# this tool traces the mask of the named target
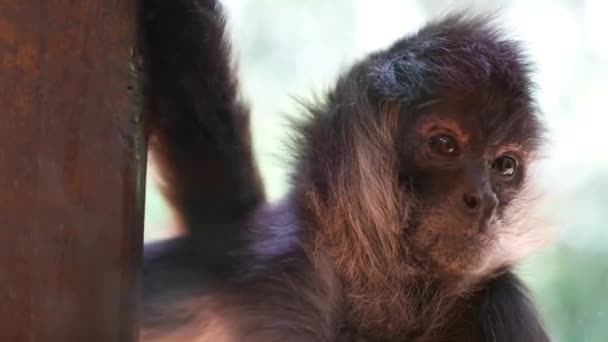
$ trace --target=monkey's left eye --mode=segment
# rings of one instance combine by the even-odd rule
[[[460,156],[460,150],[458,144],[456,140],[453,136],[446,134],[436,134],[438,135],[431,136],[429,140],[429,146],[432,151],[436,154],[445,157],[450,157],[452,158]]]
[[[510,156],[505,155],[498,158],[494,160],[492,164],[492,168],[499,173],[504,177],[513,177],[517,170],[517,163],[516,159]]]

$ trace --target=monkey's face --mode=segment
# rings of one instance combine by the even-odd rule
[[[411,211],[406,239],[413,242],[411,247],[443,270],[458,273],[476,271],[495,249],[500,239],[512,229],[511,208],[524,193],[524,182],[529,159],[535,147],[531,142],[537,140],[539,131],[527,109],[514,104],[507,99],[498,101],[496,96],[487,96],[464,98],[453,98],[444,95],[443,100],[430,106],[404,125],[406,132],[401,154],[400,177],[406,191],[414,195],[416,204]]]

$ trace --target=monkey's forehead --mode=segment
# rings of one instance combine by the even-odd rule
[[[429,24],[415,34],[406,37],[398,41],[389,48],[373,55],[362,66],[371,87],[371,95],[380,98],[396,98],[403,101],[414,101],[432,93],[439,88],[453,87],[463,91],[472,91],[487,86],[500,87],[505,92],[512,92],[513,96],[529,98],[529,90],[532,83],[530,79],[530,65],[518,43],[504,36],[491,22],[488,17],[469,17],[462,15],[454,15]]]
[[[458,14],[430,23],[417,33],[399,40],[388,49],[375,54],[359,66],[357,74],[363,73],[369,84],[368,94],[373,102],[396,101],[405,105],[411,109],[426,103],[449,103],[441,110],[472,120],[474,128],[483,130],[486,142],[497,143],[506,140],[513,142],[519,141],[539,142],[544,131],[532,93],[531,67],[519,43],[506,37],[492,22],[492,18]]]

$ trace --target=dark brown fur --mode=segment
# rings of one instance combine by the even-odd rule
[[[530,92],[529,68],[516,43],[505,38],[486,18],[454,15],[435,22],[383,51],[368,56],[340,78],[324,100],[308,108],[308,117],[297,124],[292,192],[277,205],[266,205],[251,151],[246,107],[238,100],[236,81],[229,67],[229,50],[224,41],[224,22],[214,0],[145,0],[143,8],[148,105],[151,115],[152,153],[160,163],[166,193],[190,233],[185,237],[146,246],[142,340],[181,341],[545,341],[549,339],[525,289],[509,268],[526,252],[543,241],[527,222],[529,170],[543,135]],[[438,129],[451,133],[462,147],[460,159],[440,159],[428,151],[428,140]],[[505,153],[517,155],[522,171],[508,183],[498,178],[488,166]],[[463,194],[483,194],[480,204],[463,206]],[[496,208],[485,203],[488,193],[496,198]]]

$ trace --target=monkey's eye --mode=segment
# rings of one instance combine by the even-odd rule
[[[431,136],[429,140],[429,146],[432,152],[438,155],[445,157],[450,157],[452,158],[460,156],[460,150],[458,144],[456,140],[453,136],[446,134],[436,134],[438,135]]]
[[[492,168],[502,176],[509,178],[514,176],[516,172],[517,168],[517,163],[516,159],[510,156],[504,155],[494,160],[492,164]]]

